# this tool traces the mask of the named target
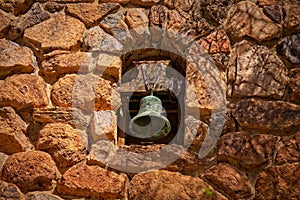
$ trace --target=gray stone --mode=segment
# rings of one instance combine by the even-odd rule
[[[83,40],[85,49],[89,51],[109,52],[110,53],[119,54],[121,53],[123,49],[123,45],[117,40],[112,36],[108,34],[102,29],[98,26],[96,26],[86,31]]]
[[[27,200],[63,200],[63,199],[56,195],[52,194],[49,192],[31,192],[27,193],[25,197],[26,199]]]
[[[25,200],[23,194],[17,186],[11,183],[3,182],[5,181],[0,181],[0,199],[3,200]]]
[[[106,17],[105,19],[100,22],[100,26],[109,33],[115,38],[119,41],[126,46],[127,45],[129,45],[129,47],[134,45],[136,41],[134,39],[129,30],[129,28],[125,22],[125,16],[122,14],[124,13],[114,13],[116,14],[111,14]]]
[[[95,141],[102,139],[107,139],[114,142],[115,144],[117,141],[117,116],[115,112],[113,111],[108,111],[101,110],[103,111],[94,112],[90,125],[90,129],[91,135],[93,142],[97,142]]]
[[[42,10],[42,9],[39,3],[35,3],[27,13],[21,16],[16,20],[12,22],[9,32],[9,35],[8,35],[11,40],[14,40],[21,36],[25,30],[26,29],[35,25],[50,18],[50,14],[47,12]]]
[[[5,78],[10,75],[22,73],[30,73],[34,72],[35,68],[37,68],[37,64],[36,59],[33,53],[28,47],[22,46],[17,45],[17,44],[5,39],[1,39],[0,42],[0,77],[1,79]]]
[[[295,64],[300,64],[300,34],[295,34],[297,35],[294,35],[286,37],[279,42],[277,46],[277,52],[292,63]]]

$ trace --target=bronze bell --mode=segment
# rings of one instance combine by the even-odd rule
[[[161,100],[157,97],[152,95],[145,97],[141,99],[140,104],[140,109],[138,114],[131,120],[129,125],[129,129],[132,135],[139,138],[155,139],[159,139],[164,137],[168,135],[170,133],[171,129],[171,125],[169,121],[166,117],[162,115],[162,104]]]

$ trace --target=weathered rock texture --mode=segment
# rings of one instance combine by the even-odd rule
[[[12,23],[9,32],[9,38],[14,40],[21,36],[26,29],[35,25],[50,18],[50,16],[47,12],[43,11],[40,4],[39,3],[35,3],[28,12],[20,17]]]
[[[16,114],[13,108],[9,107],[2,107],[4,108],[0,108],[0,124],[1,128],[0,133],[0,143],[2,144],[0,147],[0,152],[3,152],[7,154],[11,154],[24,151],[29,150],[34,148],[25,134],[26,134],[27,125],[21,118],[21,117]],[[5,144],[9,144],[10,145],[5,145]]]
[[[276,158],[276,163],[280,164],[296,162],[299,161],[300,157],[300,132],[298,132],[295,136],[288,140],[283,142],[283,146],[281,146],[278,150],[278,152]]]
[[[280,166],[274,166],[265,170],[258,175],[258,179],[255,186],[256,188],[256,192],[255,199],[283,199],[299,199],[300,197],[299,191],[300,187],[299,180],[300,166],[299,162],[297,163],[287,164]]]
[[[289,75],[290,80],[289,82],[289,86],[291,90],[290,97],[292,101],[298,104],[300,104],[300,68],[298,68],[290,70],[288,75]]]
[[[24,33],[24,40],[35,50],[41,52],[45,52],[57,49],[70,50],[78,48],[84,32],[84,24],[78,20],[74,18],[64,15],[57,14],[51,18],[33,27],[26,29]]]
[[[165,200],[178,199],[213,199],[211,198],[220,199],[226,199],[225,197],[219,194],[208,184],[199,178],[195,177],[191,177],[182,175],[178,173],[165,171],[153,171],[136,175],[131,181],[130,186],[130,190],[129,195],[130,199],[157,199],[157,198]],[[204,191],[209,191],[209,194],[208,194]]]
[[[16,184],[20,189],[24,192],[39,190],[51,190],[55,181],[58,177],[57,170],[55,163],[52,159],[50,155],[44,152],[38,151],[27,151],[29,152],[16,153],[9,157],[6,161],[3,167],[2,174],[2,179],[8,182]]]
[[[300,103],[300,4],[297,0],[73,0],[0,0],[0,200],[13,199],[29,200],[93,199],[198,199],[299,199]],[[162,68],[154,94],[163,99],[163,106],[172,125],[172,131],[168,137],[155,141],[137,139],[127,135],[129,121],[139,110],[139,100],[147,93],[140,93],[145,87],[141,66],[146,65],[148,75],[153,81],[161,62]],[[178,77],[167,66],[182,74],[182,78]]]
[[[85,164],[77,164],[68,170],[63,176],[57,187],[57,192],[63,195],[83,197],[104,198],[108,199],[109,198],[123,198],[126,196],[126,192],[128,183],[128,178],[123,174],[117,174],[113,172],[110,172],[104,169],[97,166],[89,166]]]
[[[118,4],[112,3],[105,3],[97,5],[83,4],[71,4],[67,5],[66,10],[66,12],[73,16],[78,18],[83,22],[84,22],[87,27],[91,27],[95,25],[107,15],[112,12],[116,11],[120,7]]]
[[[17,186],[11,183],[3,182],[5,181],[0,181],[0,199],[6,200],[7,199],[15,199],[15,200],[19,199],[21,200],[25,200],[23,193],[21,192]]]
[[[27,107],[32,106],[38,108],[47,106],[49,102],[46,91],[44,82],[42,78],[38,76],[25,74],[15,75],[8,77],[2,82],[0,84],[1,85],[0,92],[0,106],[9,106],[14,108],[18,110]]]
[[[268,101],[255,99],[251,98],[252,99],[246,99],[239,101],[233,111],[233,115],[241,127],[247,130],[252,130],[256,132],[273,133],[279,133],[285,135],[289,135],[298,131],[299,130],[300,106],[298,105],[281,101]]]
[[[234,39],[239,40],[246,36],[251,37],[259,42],[272,39],[278,37],[281,31],[281,27],[273,22],[267,17],[264,14],[257,5],[250,1],[241,1],[232,7],[227,17],[227,21],[225,23],[225,27],[227,31]]]
[[[81,161],[85,158],[85,146],[82,144],[81,139],[77,132],[77,130],[72,128],[70,125],[59,123],[52,123],[46,125],[39,133],[39,137],[36,145],[38,150],[44,151],[49,153],[52,157],[56,163],[58,168],[62,171],[66,171],[70,167],[76,164]]]
[[[82,52],[65,52],[61,54],[57,54],[52,57],[49,57],[42,62],[41,65],[40,72],[45,76],[49,78],[50,77],[56,78],[64,74],[80,72],[89,72],[96,65],[92,62],[95,62],[91,54]]]
[[[245,199],[250,198],[254,193],[254,189],[253,191],[252,185],[246,174],[231,166],[227,164],[222,163],[212,167],[205,172],[204,177],[217,188],[227,194],[234,199]]]
[[[55,107],[53,108],[38,108],[34,109],[33,116],[33,117],[36,122],[43,123],[57,123],[62,122],[60,123],[70,124],[72,127],[76,128],[83,129],[87,127],[89,122],[89,117],[83,114],[84,113],[80,110],[75,108]]]
[[[259,167],[268,165],[271,161],[276,147],[278,138],[274,136],[270,135],[252,135],[247,133],[239,132],[235,132],[233,133],[229,133],[221,137],[220,141],[220,145],[218,153],[218,160],[228,162],[232,164],[243,168],[249,171],[259,168]]]
[[[10,75],[16,74],[19,73],[30,73],[34,71],[36,66],[37,66],[36,59],[34,56],[32,51],[27,47],[20,46],[15,43],[9,41],[1,38],[0,43],[0,78],[4,78]]]
[[[91,111],[95,109],[98,110],[109,110],[113,107],[111,105],[112,93],[112,89],[111,82],[102,78],[98,76],[92,75],[77,75],[73,74],[71,75],[66,75],[65,77],[61,78],[53,85],[51,93],[51,98],[54,104],[58,106],[65,107],[78,107],[84,110]]]
[[[44,199],[51,200],[63,200],[63,199],[56,195],[54,195],[49,192],[30,192],[28,193],[27,193],[25,197],[26,199],[27,200],[46,200]]]
[[[266,97],[278,99],[282,98],[285,93],[286,87],[288,81],[287,70],[283,63],[277,55],[273,53],[267,48],[263,46],[252,46],[245,41],[240,42],[242,43],[238,43],[232,51],[231,60],[229,64],[228,81],[233,83],[228,86],[230,95],[237,97],[247,97],[251,96],[258,97]]]

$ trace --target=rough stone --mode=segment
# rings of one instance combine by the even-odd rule
[[[19,75],[15,75],[8,77],[1,83],[0,92],[0,106],[9,106],[14,108],[18,110],[26,107],[31,106],[38,108],[47,106],[49,101],[46,92],[44,82],[42,78],[38,76],[26,74]]]
[[[245,99],[238,102],[232,113],[238,124],[245,130],[252,130],[256,132],[265,133],[270,133],[274,134],[277,133],[283,135],[290,135],[298,131],[300,127],[300,106],[291,103],[280,101],[268,101],[251,98],[252,99]]]
[[[119,54],[122,52],[123,48],[122,44],[112,36],[108,34],[102,29],[98,26],[96,26],[86,31],[83,39],[84,43],[85,49],[89,51],[109,52],[110,53]]]
[[[250,199],[253,194],[254,194],[254,190],[250,181],[246,175],[246,174],[233,167],[229,165],[224,163],[220,163],[208,169],[204,175],[204,176],[213,186],[219,190],[220,190],[229,195],[231,198],[236,199]]]
[[[76,72],[84,73],[92,71],[95,67],[96,63],[96,59],[93,58],[91,53],[81,52],[67,52],[64,54],[58,54],[48,58],[44,60],[41,64],[40,71],[43,75],[47,77],[47,78],[52,77],[58,78],[60,76],[64,74],[73,73],[78,73]]]
[[[101,3],[118,3],[126,5],[128,3],[129,3],[130,0],[100,0]]]
[[[228,95],[232,95],[234,97],[267,97],[277,99],[281,99],[285,93],[288,81],[287,70],[283,63],[277,55],[270,51],[267,47],[255,45],[256,46],[251,46],[245,41],[241,41],[243,42],[237,44],[232,51],[232,53],[229,65],[228,80],[229,85],[228,88]]]
[[[74,18],[61,14],[54,14],[51,18],[32,27],[25,30],[24,35],[24,41],[29,45],[35,49],[35,50],[40,52],[44,52],[57,49],[67,50],[71,50],[79,48],[80,43],[83,36],[84,30],[84,24],[78,20]]]
[[[153,199],[169,200],[174,199],[227,199],[215,191],[210,185],[206,183],[202,180],[200,178],[182,175],[178,173],[161,170],[159,171],[153,171],[139,174],[133,177],[130,183],[129,196],[130,199],[146,199],[144,200]]]
[[[150,170],[159,169],[165,169],[170,171],[179,172],[186,174],[196,174],[199,170],[199,163],[198,154],[187,151],[181,146],[176,144],[169,145],[159,144],[147,145],[149,146],[141,145],[131,145],[128,147],[119,148],[111,142],[107,140],[100,140],[93,144],[88,158],[88,164],[94,165],[98,165],[102,167],[109,167],[121,171],[125,171],[132,174],[143,172]]]
[[[172,10],[168,11],[168,19],[166,29],[167,27],[168,33],[171,37],[174,36],[170,34],[176,33],[182,30],[182,29],[186,24],[186,19],[180,15],[180,13],[176,10]]]
[[[279,138],[271,135],[252,135],[245,132],[235,132],[229,133],[221,137],[219,141],[218,160],[221,161],[228,162],[233,165],[240,167],[249,171],[259,168],[264,167],[271,164],[271,161]]]
[[[18,15],[24,13],[31,7],[34,2],[34,0],[4,0],[0,2],[0,8],[5,11],[13,13],[14,15]]]
[[[104,20],[100,22],[100,26],[107,32],[111,34],[112,36],[118,40],[123,44],[133,45],[135,42],[132,36],[126,23],[125,22],[125,18],[123,14],[124,13],[117,13],[113,14],[109,14]]]
[[[264,14],[274,21],[276,23],[281,23],[283,18],[283,16],[282,7],[279,5],[268,5],[270,6],[265,6],[263,9]]]
[[[256,183],[255,187],[256,189],[256,193],[255,200],[260,200],[283,199],[300,199],[299,189],[300,191],[300,162],[291,164],[287,164],[280,166],[274,166],[267,169],[259,174]]]
[[[1,10],[0,11],[0,38],[3,38],[6,34],[11,24],[11,22],[13,19],[13,17],[8,13],[6,13]]]
[[[283,0],[257,0],[257,4],[260,6],[264,6],[262,7],[266,6],[277,5],[281,4]]]
[[[15,43],[9,41],[5,39],[1,39],[0,42],[0,78],[2,79],[10,75],[16,74],[19,73],[30,73],[34,71],[37,65],[35,56],[34,56],[32,51],[27,47],[21,46],[19,46]]]
[[[199,44],[208,52],[212,54],[217,53],[224,53],[229,54],[231,49],[230,46],[230,41],[225,31],[223,30],[218,30],[210,34],[205,38],[201,38],[199,41]]]
[[[115,112],[114,111],[110,111],[106,110],[108,111],[102,111],[94,112],[94,114],[91,120],[90,127],[91,134],[93,142],[98,141],[96,140],[107,139],[113,141],[115,144],[117,140],[117,117]]]
[[[17,186],[11,183],[3,182],[5,181],[0,181],[0,199],[3,200],[25,200],[23,193],[21,192]]]
[[[297,68],[289,71],[289,76],[290,80],[289,82],[289,86],[291,90],[290,97],[292,101],[298,104],[300,104],[300,73],[300,69],[298,68]]]
[[[111,82],[100,77],[95,75],[80,75],[70,74],[72,75],[67,75],[60,79],[53,85],[51,93],[51,98],[53,103],[58,106],[65,107],[78,107],[82,109],[87,111],[102,110],[112,110],[111,100],[112,102],[112,89]]]
[[[197,115],[201,114],[201,116],[205,116],[210,115],[212,110],[218,110],[222,109],[224,101],[225,95],[223,94],[226,90],[226,86],[224,74],[219,71],[217,67],[214,67],[214,63],[208,59],[203,59],[206,57],[201,57],[201,59],[195,61],[198,63],[188,62],[186,68],[186,78],[188,86],[186,90],[186,113],[192,115]],[[209,68],[210,73],[204,70],[205,67]]]
[[[167,7],[166,6],[158,5],[156,6],[152,6],[150,9],[149,19],[151,27],[152,26],[160,26],[158,27],[166,28],[168,12],[169,11]]]
[[[181,9],[186,12],[188,12],[191,8],[194,3],[194,0],[174,0],[174,4],[175,8],[179,10]]]
[[[285,31],[292,31],[290,32],[299,31],[300,29],[300,2],[295,0],[291,0],[293,1],[284,1],[283,11],[285,14],[284,20],[282,24]]]
[[[196,22],[193,18],[189,18],[189,19],[185,25],[186,30],[184,30],[184,33],[191,39],[196,41],[197,40],[202,37],[207,36],[213,29],[212,25],[211,25],[203,18],[199,18]]]
[[[224,71],[226,71],[228,67],[229,61],[229,56],[227,54],[223,53],[214,53],[216,54],[212,54],[211,56],[213,59],[215,63],[218,67],[220,69]]]
[[[48,192],[31,192],[27,193],[25,197],[26,199],[27,200],[63,200],[63,199],[56,195],[54,195]]]
[[[212,21],[218,24],[221,24],[226,17],[228,12],[229,6],[232,6],[233,2],[233,0],[205,0],[201,2],[202,4],[201,6],[205,17],[211,21]]]
[[[300,131],[291,138],[286,141],[284,141],[283,146],[281,146],[278,150],[276,158],[276,163],[281,164],[287,163],[298,162],[300,159]]]
[[[146,33],[148,28],[149,22],[148,16],[146,12],[146,9],[142,8],[129,8],[131,9],[127,9],[126,14],[125,20],[130,29],[133,29],[130,31],[134,31],[136,35],[142,35]]]
[[[67,170],[67,169],[83,160],[85,157],[86,150],[76,129],[73,129],[70,125],[61,123],[52,123],[46,125],[39,133],[38,140],[36,146],[38,150],[44,151],[50,154],[53,158],[59,170],[63,172]]]
[[[128,186],[128,179],[126,175],[122,174],[117,174],[113,172],[108,171],[98,166],[89,166],[85,164],[81,163],[74,166],[67,171],[63,176],[61,180],[58,184],[56,190],[61,195],[73,196],[82,197],[103,198],[107,199],[109,198],[114,199],[118,199],[126,197],[127,190]]]
[[[116,56],[104,53],[100,53],[98,57],[98,58],[95,69],[96,73],[99,73],[103,77],[109,79],[113,79],[114,81],[115,82],[119,82],[117,81],[121,80],[121,71],[123,64],[122,59],[118,56]]]
[[[300,64],[300,34],[295,34],[297,35],[294,35],[286,37],[279,42],[277,46],[277,52],[292,63],[295,64]]]
[[[281,31],[281,27],[275,24],[272,20],[265,16],[261,10],[253,2],[249,1],[241,1],[235,5],[231,7],[231,8],[228,14],[227,19],[224,25],[227,33],[229,33],[234,39],[239,40],[246,36],[251,37],[259,42],[266,41],[278,37]]]
[[[21,16],[16,20],[12,22],[8,35],[11,40],[15,40],[16,39],[23,34],[24,30],[37,24],[50,18],[50,14],[45,11],[43,11],[39,3],[35,3],[27,13]]]
[[[26,134],[27,125],[15,112],[11,107],[2,107],[4,108],[0,108],[0,128],[1,126],[0,135],[0,143],[4,145],[0,145],[0,152],[3,152],[7,154],[11,154],[23,151],[29,150],[34,148],[25,134]]]
[[[49,12],[52,13],[58,12],[62,10],[65,6],[65,5],[54,2],[46,2],[44,5],[44,9]]]
[[[2,170],[4,164],[9,156],[1,152],[0,153],[0,175]]]
[[[157,162],[160,161],[165,165],[164,170],[175,172],[180,172],[181,174],[190,175],[195,175],[199,173],[202,169],[204,167],[200,164],[204,163],[204,159],[200,161],[199,157],[198,156],[198,151],[186,151],[182,146],[175,144],[170,144],[172,145],[163,146],[165,147],[161,149],[159,156],[159,160],[158,158],[152,159]]]
[[[104,17],[110,13],[117,11],[119,9],[120,5],[116,3],[103,3],[95,5],[96,4],[91,5],[91,4],[86,3],[84,4],[68,4],[66,7],[66,12],[75,17],[80,19],[87,27],[92,27],[94,26],[101,21]]]
[[[88,156],[87,161],[89,165],[97,165],[103,167],[109,167],[121,171],[132,173],[137,173],[145,171],[152,169],[158,169],[164,166],[162,163],[158,163],[152,160],[151,157],[148,157],[135,152],[130,152],[128,148],[122,149],[124,148],[119,148],[110,141],[106,140],[99,140],[93,144],[89,155]]]
[[[161,1],[159,0],[129,0],[130,3],[142,6],[152,6],[157,4]]]
[[[2,172],[2,179],[5,181],[16,184],[20,188],[22,192],[26,193],[30,191],[45,190],[52,190],[53,186],[59,175],[55,164],[50,155],[44,152],[38,151],[28,151],[14,154],[7,159],[4,165]]]
[[[48,2],[46,1],[51,2],[66,3],[91,3],[95,1],[93,0],[38,0],[41,2]]]
[[[38,108],[34,109],[33,116],[33,117],[36,122],[43,123],[64,123],[69,124],[73,127],[79,129],[84,129],[88,127],[89,121],[89,117],[83,114],[83,113],[80,109],[72,108],[58,107],[55,107],[51,108]]]
[[[200,149],[203,144],[204,137],[207,135],[208,131],[208,125],[192,116],[188,115],[185,119],[185,135],[184,144],[185,146],[189,146],[189,149],[193,150],[195,152],[199,152]]]

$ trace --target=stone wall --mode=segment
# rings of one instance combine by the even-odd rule
[[[300,7],[300,2],[295,0],[101,0],[0,0],[0,169],[1,173],[0,188],[0,199],[189,199],[300,199]],[[186,77],[196,95],[192,99],[187,90],[186,110],[192,114],[186,117],[185,141],[192,140],[188,147],[178,144],[135,145],[118,147],[119,140],[116,110],[120,107],[119,96],[115,92],[124,70],[133,61],[159,55],[180,64],[185,69]],[[159,30],[171,30],[169,37],[176,39],[178,34],[189,55],[209,54],[212,63],[217,66],[219,79],[215,82],[205,82],[205,74],[199,74],[188,59],[184,62],[179,56],[157,50],[138,50],[127,57],[122,56],[128,46],[142,46],[147,41],[153,44],[153,49],[158,49],[162,43]],[[213,102],[220,100],[209,96],[208,88],[216,85],[226,92],[226,118],[222,133],[215,147],[203,159],[197,155],[206,135],[211,136],[210,120],[214,107]],[[135,170],[158,168],[144,173],[130,173],[124,169],[113,167],[122,165]],[[194,49],[184,42],[188,37],[206,51]],[[155,152],[153,157],[140,158],[138,153]],[[195,110],[201,113],[200,119],[192,115]],[[126,156],[126,151],[136,152],[133,157]],[[117,153],[111,160],[111,152]],[[178,159],[171,163],[172,156]]]

